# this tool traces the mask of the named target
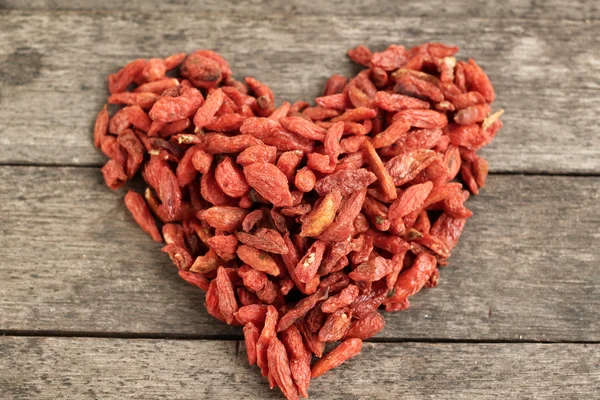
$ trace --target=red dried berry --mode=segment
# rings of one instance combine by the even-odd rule
[[[288,187],[288,181],[284,174],[275,166],[269,163],[263,163],[257,162],[244,167],[244,174],[249,185],[259,193],[264,198],[272,203],[273,205],[283,207],[292,205],[293,200]]]
[[[347,339],[313,365],[311,372],[311,378],[315,378],[340,365],[346,361],[360,353],[362,346],[362,340],[356,338],[351,339]]]

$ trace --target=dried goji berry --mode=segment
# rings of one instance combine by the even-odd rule
[[[242,223],[242,227],[244,231],[248,232],[251,231],[254,226],[260,221],[261,221],[264,216],[264,214],[262,210],[254,210],[247,214]]]
[[[262,376],[267,376],[268,370],[267,352],[271,341],[276,335],[276,328],[279,317],[277,310],[272,306],[268,306],[266,316],[265,323],[256,345],[257,359],[257,364],[261,370]]]
[[[419,291],[427,282],[432,274],[437,264],[436,260],[433,256],[426,253],[421,253],[415,260],[412,266],[400,275],[394,287],[393,295],[385,300],[386,308],[387,310],[389,304],[398,303],[404,303],[406,308],[408,305],[408,297],[413,295]]]
[[[401,154],[405,154],[413,151],[431,149],[437,144],[443,133],[441,129],[421,129],[410,132],[410,134],[402,137],[393,143],[392,145],[381,150],[381,154],[387,157],[392,157]]]
[[[277,254],[283,254],[287,253],[288,249],[282,236],[276,230],[265,228],[261,228],[252,234],[241,232],[236,232],[238,240],[242,243],[257,249]]]
[[[374,336],[385,327],[385,320],[379,312],[374,311],[361,318],[362,319],[352,321],[350,327],[346,333],[344,339],[357,338],[363,340],[369,339]]]
[[[320,330],[318,337],[321,342],[334,342],[343,338],[350,326],[352,314],[350,308],[342,308],[337,310],[328,316]]]
[[[379,67],[387,71],[392,71],[397,69],[403,66],[407,62],[409,58],[409,54],[403,46],[391,45],[388,48],[381,52],[374,53],[371,59],[371,63],[375,66]]]
[[[190,271],[202,274],[207,274],[211,272],[216,270],[223,261],[219,258],[214,250],[210,249],[206,254],[202,256],[198,256],[190,268]]]
[[[365,188],[377,179],[376,175],[365,169],[359,169],[357,170],[339,171],[325,177],[316,182],[315,187],[315,191],[322,196],[327,194],[335,190],[339,191],[344,195],[350,194],[358,190]]]
[[[394,122],[386,129],[373,137],[372,146],[377,149],[393,145],[393,144],[401,139],[407,135],[410,128],[410,126],[407,122],[402,119],[398,119],[398,120]]]
[[[482,69],[477,65],[473,59],[469,59],[467,65],[465,65],[464,72],[467,89],[476,91],[482,94],[487,102],[490,103],[494,101],[495,97],[495,92],[488,77]]]
[[[221,313],[219,306],[219,301],[217,285],[216,279],[213,279],[210,283],[207,291],[205,295],[205,306],[209,314],[218,319],[226,323],[225,317]]]
[[[320,301],[327,299],[329,288],[320,288],[317,292],[303,299],[293,308],[288,311],[280,320],[277,326],[277,333],[287,329],[297,321],[303,317]]]
[[[200,91],[194,88],[183,88],[179,97],[163,96],[157,99],[149,113],[151,119],[160,121],[163,123],[174,122],[192,116],[204,102],[204,99]]]
[[[285,117],[278,120],[284,128],[291,132],[304,137],[308,139],[314,140],[318,140],[322,141],[324,139],[326,131],[322,128],[315,124],[302,118],[298,117]]]
[[[207,222],[211,226],[222,231],[232,232],[240,228],[244,219],[248,213],[248,211],[237,207],[227,206],[214,206],[201,212],[201,218]]]
[[[117,141],[127,153],[126,169],[125,168],[128,179],[131,179],[138,171],[143,161],[145,151],[143,146],[140,142],[135,134],[130,130],[125,130],[118,136]]]
[[[193,119],[196,132],[203,128],[210,123],[211,123],[217,111],[223,103],[225,95],[221,89],[217,89],[210,94],[209,94],[206,100],[197,110]]]
[[[251,323],[258,327],[264,325],[267,313],[267,305],[257,304],[253,304],[240,307],[234,314],[235,317],[239,323],[245,326],[249,323]]]
[[[349,109],[342,114],[338,116],[331,119],[332,122],[343,121],[350,121],[355,122],[362,121],[366,119],[370,119],[375,117],[377,115],[377,111],[371,108],[365,107],[359,107],[357,108]]]
[[[259,116],[266,117],[270,116],[275,109],[274,102],[274,96],[272,91],[265,85],[256,79],[252,77],[246,77],[245,81],[254,93],[257,100],[258,112]]]
[[[305,236],[318,236],[334,221],[337,211],[341,205],[342,195],[340,191],[335,190],[326,194],[324,197],[303,220],[300,235]]]
[[[382,192],[388,200],[392,200],[396,199],[397,195],[394,183],[394,181],[386,169],[374,147],[369,141],[365,141],[363,147],[366,160],[369,165],[376,176]]]
[[[286,349],[290,359],[290,369],[293,380],[297,388],[299,393],[302,397],[307,398],[308,394],[307,390],[309,385],[311,372],[310,369],[310,365],[311,355],[304,345],[301,334],[296,326],[292,325],[281,333],[281,340]]]
[[[143,197],[137,193],[129,190],[124,200],[127,207],[136,221],[140,226],[146,232],[157,242],[162,242],[162,238],[159,232],[154,219],[151,214]]]
[[[142,92],[138,93],[126,92],[116,93],[108,97],[107,102],[110,104],[123,104],[132,106],[135,105],[140,107],[143,109],[147,109],[151,108],[157,99],[158,95],[154,93],[150,92]]]
[[[139,93],[154,93],[160,95],[166,90],[180,85],[179,80],[172,78],[167,78],[149,82],[145,83],[141,85],[134,89],[134,92]]]
[[[286,176],[275,166],[269,163],[262,163],[258,162],[246,166],[243,171],[246,178],[247,183],[259,193],[263,197],[269,201],[274,205],[283,207],[292,205],[292,197],[290,193]]]
[[[249,246],[245,245],[240,245],[237,250],[237,255],[242,261],[256,269],[256,270],[264,272],[270,275],[277,276],[281,273],[278,265],[273,259],[273,258],[264,252]]]
[[[297,389],[292,379],[292,374],[290,369],[290,365],[286,349],[275,335],[271,340],[268,349],[268,363],[269,373],[275,382],[280,388],[287,399],[292,400],[299,399]]]
[[[116,73],[109,75],[108,80],[108,87],[111,94],[118,93],[125,91],[129,85],[133,82],[135,78],[142,70],[146,64],[146,60],[142,59],[138,59],[129,63]]]
[[[234,314],[238,308],[234,293],[232,284],[228,275],[223,267],[219,267],[217,270],[216,283],[219,300],[218,302],[220,311],[228,324],[232,324],[235,319]]]
[[[434,102],[441,102],[444,98],[444,97],[440,89],[435,85],[412,74],[404,74],[396,78],[396,83],[394,87],[394,92],[415,97],[427,99]]]
[[[345,198],[333,222],[319,235],[319,239],[327,241],[340,241],[347,240],[352,234],[354,220],[359,213],[366,197],[366,189],[358,190],[352,193]]]
[[[359,354],[362,348],[362,340],[357,338],[352,338],[344,341],[313,365],[311,372],[311,378],[315,378],[340,365],[349,359]]]
[[[243,329],[245,345],[249,363],[250,365],[254,365],[257,360],[257,350],[256,346],[260,335],[260,332],[256,326],[251,322],[246,323]]]
[[[400,186],[412,180],[420,172],[432,163],[436,156],[436,152],[429,150],[418,150],[412,152],[395,156],[386,163],[386,168],[393,179],[396,186]]]
[[[205,50],[200,50],[191,54],[184,60],[180,70],[182,76],[188,79],[197,87],[204,88],[208,88],[217,86],[223,77],[223,72],[220,63],[210,57],[208,57]]]
[[[359,293],[358,286],[350,284],[343,289],[339,293],[334,296],[328,298],[321,306],[321,310],[325,313],[332,313],[343,307],[350,306],[357,297]]]
[[[468,125],[483,121],[488,115],[491,111],[490,106],[486,104],[478,104],[480,105],[475,105],[464,108],[457,112],[454,118],[455,122],[462,125]]]
[[[233,260],[236,256],[236,252],[238,241],[235,235],[216,235],[208,239],[208,244],[216,253],[219,257],[225,261]]]
[[[319,240],[316,240],[307,251],[304,257],[299,262],[295,270],[295,274],[300,282],[307,283],[315,277],[322,260],[327,244]]]
[[[392,265],[391,261],[380,256],[376,256],[356,266],[354,270],[349,273],[349,278],[355,281],[376,281],[388,275],[392,270]]]
[[[231,198],[225,194],[219,186],[215,178],[215,170],[209,166],[209,170],[202,175],[200,183],[200,191],[203,198],[214,205],[218,206],[228,204]],[[209,158],[204,157],[200,162],[203,163],[210,161],[212,161],[212,156]],[[205,168],[205,165],[201,165],[200,168]]]
[[[307,167],[303,167],[303,168],[297,171],[294,180],[294,186],[299,190],[303,192],[310,192],[314,187],[316,181],[316,177],[314,173]]]
[[[318,106],[325,108],[333,109],[342,111],[346,109],[347,103],[347,95],[343,93],[334,93],[336,94],[324,95],[325,96],[315,98],[315,102],[316,102]]]
[[[207,291],[210,283],[208,279],[198,274],[180,269],[178,272],[180,277],[186,281],[196,286],[205,291]]]
[[[294,180],[294,176],[299,165],[303,158],[303,152],[298,150],[294,150],[292,151],[287,151],[281,154],[276,164],[277,168],[283,173],[290,182]]]
[[[257,144],[248,147],[242,151],[240,153],[237,157],[236,162],[238,164],[244,166],[254,163],[259,162],[269,163],[274,164],[276,159],[277,153],[277,148],[273,146],[269,146],[262,144]]]
[[[362,45],[358,45],[356,48],[348,50],[347,54],[351,60],[357,63],[365,66],[369,66],[373,55],[370,49]]]
[[[250,187],[246,182],[242,169],[236,164],[233,161],[230,157],[224,157],[217,165],[215,172],[215,180],[223,192],[227,195],[233,198],[237,198],[241,197],[249,191]]]
[[[390,227],[390,221],[388,218],[388,207],[378,201],[370,196],[367,196],[363,204],[363,211],[366,216],[375,227],[377,229],[381,231],[387,231]]]

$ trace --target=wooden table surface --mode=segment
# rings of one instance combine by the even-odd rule
[[[204,310],[202,293],[179,278],[167,257],[135,224],[122,203],[123,193],[106,189],[99,169],[105,158],[91,144],[92,123],[107,94],[106,76],[130,60],[204,48],[216,49],[229,59],[237,76],[252,75],[272,86],[279,101],[315,97],[330,73],[351,74],[357,70],[344,55],[347,49],[361,43],[378,50],[392,42],[409,46],[431,40],[460,45],[459,57],[474,57],[489,74],[499,95],[494,108],[505,108],[505,128],[484,152],[492,172],[481,195],[468,201],[475,213],[437,288],[416,295],[408,312],[386,313],[387,326],[356,358],[311,383],[311,399],[600,399],[600,45],[600,2],[512,0],[501,2],[459,0],[409,1],[337,0],[326,3],[295,0],[256,0],[232,5],[220,0],[126,1],[0,0],[0,335],[0,399],[280,399],[255,368],[248,367],[240,329],[217,322]]]

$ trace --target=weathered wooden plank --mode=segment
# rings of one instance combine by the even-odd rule
[[[100,2],[89,0],[70,1],[64,0],[2,0],[0,4],[0,9],[65,10],[142,11],[146,12],[157,11],[196,13],[212,12],[226,14],[237,13],[247,15],[260,15],[276,13],[283,13],[297,15],[344,15],[375,16],[394,15],[401,16],[458,18],[462,20],[467,17],[488,17],[492,18],[509,17],[560,19],[591,19],[600,17],[600,8],[596,2],[588,0],[581,0],[566,2],[555,0],[540,2],[532,0],[511,0],[500,2],[457,0],[436,0],[425,2],[403,1],[351,0],[337,0],[322,2],[308,2],[300,0],[262,0],[226,2],[212,0],[158,1],[131,0],[126,2],[115,0],[109,0]]]
[[[272,86],[279,99],[312,98],[319,93],[326,77],[335,72],[349,74],[356,70],[345,56],[345,50],[363,42],[378,50],[393,42],[411,45],[432,39],[462,46],[462,55],[475,57],[489,73],[498,91],[497,107],[506,108],[505,128],[485,153],[494,171],[565,173],[598,173],[600,169],[600,138],[596,133],[596,105],[600,100],[600,63],[597,39],[600,34],[600,22],[484,18],[462,19],[460,24],[446,17],[428,18],[395,17],[311,16],[275,14],[258,18],[241,15],[169,13],[32,13],[13,11],[0,14],[0,156],[0,163],[95,165],[103,163],[105,159],[90,145],[93,120],[106,96],[106,76],[132,58],[162,55],[204,47],[217,49],[230,60],[238,76],[252,74]]]
[[[0,283],[0,331],[47,331],[209,336],[214,335],[240,335],[240,331],[217,322],[205,313],[201,291],[180,280],[166,255],[159,252],[160,247],[138,228],[122,204],[122,193],[113,193],[105,187],[99,170],[90,168],[0,167]],[[378,336],[383,339],[438,339],[576,341],[600,341],[600,281],[595,279],[600,250],[597,244],[600,238],[600,177],[495,176],[490,177],[483,194],[468,203],[475,212],[448,267],[441,272],[440,286],[415,295],[410,310],[386,315],[388,327]]]
[[[283,399],[278,389],[270,391],[266,379],[260,377],[258,367],[249,367],[243,345],[234,341],[205,341],[129,340],[109,339],[0,337],[0,396],[9,399],[44,399],[67,398],[75,400],[86,399],[160,398],[179,399],[199,398],[206,399]],[[312,381],[308,391],[311,399],[387,399],[399,396],[403,399],[424,399],[428,398],[460,400],[483,399],[588,399],[597,398],[600,379],[600,345],[569,344],[479,344],[368,343],[364,345],[362,354],[323,376]]]

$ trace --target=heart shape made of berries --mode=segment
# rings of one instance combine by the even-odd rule
[[[249,362],[258,366],[272,388],[277,385],[289,400],[308,396],[309,381],[360,353],[362,341],[376,335],[386,324],[379,310],[397,311],[409,308],[409,297],[437,283],[439,266],[445,266],[471,212],[464,204],[471,192],[476,195],[487,177],[488,163],[475,152],[492,140],[501,127],[501,111],[491,114],[490,105],[496,95],[486,74],[473,60],[457,61],[453,56],[459,48],[432,42],[408,49],[395,45],[375,54],[362,45],[347,52],[352,60],[367,67],[351,79],[338,75],[331,76],[314,107],[303,101],[275,105],[273,91],[252,76],[243,83],[234,79],[228,61],[209,49],[164,58],[136,59],[108,78],[109,104],[126,105],[110,117],[106,106],[99,112],[94,129],[94,143],[110,159],[102,169],[107,186],[117,190],[140,171],[148,186],[143,196],[129,190],[124,202],[139,225],[156,241],[166,243],[162,251],[169,255],[184,280],[206,291],[206,308],[211,315],[227,324],[242,326]],[[326,343],[341,341],[339,345],[323,356]],[[178,77],[166,76],[173,69]]]

